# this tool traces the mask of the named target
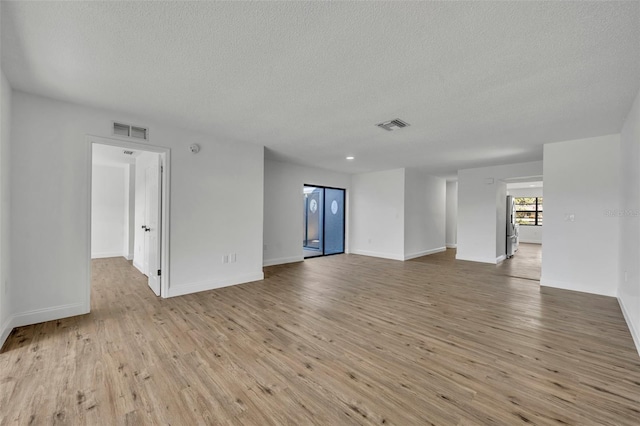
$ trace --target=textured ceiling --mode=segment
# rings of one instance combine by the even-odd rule
[[[640,85],[640,3],[634,2],[512,2],[257,2],[2,2],[2,67],[14,88],[65,100],[141,114],[210,133],[220,140],[249,142],[267,146],[269,156],[340,171],[357,172],[421,165],[437,175],[462,168],[542,159],[542,143],[619,132]],[[373,124],[400,117],[412,126],[388,133]],[[355,161],[345,161],[345,155],[355,155]]]

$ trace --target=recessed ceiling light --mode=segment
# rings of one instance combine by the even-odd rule
[[[532,187],[536,187],[535,186],[534,184],[532,184],[528,186]]]
[[[347,155],[346,160],[354,160],[355,157],[353,156],[348,156]]]

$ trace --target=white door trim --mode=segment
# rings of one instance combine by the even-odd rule
[[[91,266],[91,206],[92,184],[92,152],[94,143],[132,149],[159,153],[161,158],[161,164],[163,168],[162,179],[162,203],[161,210],[162,214],[161,237],[161,269],[162,273],[161,286],[161,297],[165,298],[168,297],[170,284],[169,258],[170,218],[169,214],[170,208],[170,165],[171,149],[152,145],[140,143],[114,138],[91,135],[86,135],[88,147],[87,151],[88,155],[87,162],[89,180],[88,185],[88,226],[87,239],[85,248],[86,258],[88,264],[84,298],[85,304],[86,312],[90,312]]]

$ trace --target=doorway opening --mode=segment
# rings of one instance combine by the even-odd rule
[[[305,259],[307,258],[344,253],[345,241],[345,189],[305,184],[303,188],[303,254]]]
[[[543,217],[544,210],[543,181],[542,177],[522,178],[506,182],[507,196],[507,207],[506,256],[507,260],[500,265],[506,275],[539,282],[541,278]]]
[[[139,271],[141,280],[157,296],[165,296],[168,292],[168,268],[169,222],[168,218],[169,190],[168,181],[170,154],[169,149],[115,139],[89,136],[89,196],[90,228],[88,245],[89,259],[89,274],[87,285],[87,312],[90,306],[92,267],[103,269],[111,265],[129,267],[134,276]]]

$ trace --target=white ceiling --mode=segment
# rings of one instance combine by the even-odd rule
[[[13,88],[65,100],[140,114],[210,133],[220,140],[252,142],[267,146],[269,157],[346,172],[359,172],[420,165],[435,174],[445,174],[463,168],[541,159],[543,143],[619,132],[640,85],[640,2],[505,2],[212,2],[2,2],[2,66]],[[405,120],[412,126],[389,133],[374,124],[396,118]],[[355,155],[355,161],[345,161],[346,155]]]

